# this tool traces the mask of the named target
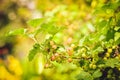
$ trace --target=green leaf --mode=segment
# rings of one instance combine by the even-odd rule
[[[61,64],[60,64],[55,61],[54,61],[51,63],[57,67],[61,67]]]
[[[50,22],[48,23],[42,24],[41,27],[41,31],[43,31],[48,32],[48,33],[53,35],[60,31],[64,29],[63,27],[58,27],[60,26],[57,27],[54,23]]]
[[[31,49],[28,56],[30,62],[31,61],[32,61],[34,57],[40,50],[40,46],[37,42],[35,45],[34,43],[33,49]]]
[[[105,65],[108,67],[112,67],[113,68],[118,64],[120,63],[119,61],[120,60],[115,58],[113,59],[109,59],[105,61]]]
[[[11,31],[7,34],[8,36],[15,35],[24,35],[26,33],[27,29],[21,28],[19,29],[18,29]]]
[[[110,39],[114,39],[115,34],[115,30],[110,28],[107,33],[106,36],[106,40],[109,41]]]
[[[100,21],[97,25],[97,29],[100,30],[106,26],[108,22],[105,20]]]
[[[115,35],[115,41],[119,40],[120,38],[120,32],[116,32]]]
[[[120,19],[117,21],[117,26],[120,26]],[[119,17],[120,18],[120,17]]]
[[[102,76],[102,74],[100,70],[101,69],[99,69],[95,71],[92,76],[95,78],[100,78],[98,77]]]
[[[103,51],[103,48],[101,46],[97,45],[96,45],[93,51],[94,52],[99,52]]]
[[[81,71],[79,75],[78,74],[76,78],[78,79],[76,80],[93,80],[93,78],[90,73],[83,71]]]
[[[39,26],[44,22],[44,18],[40,18],[38,19],[33,19],[28,21],[27,24],[33,27],[35,27]]]

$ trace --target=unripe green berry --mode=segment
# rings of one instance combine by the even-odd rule
[[[106,53],[106,57],[110,57],[110,53]]]
[[[86,58],[87,57],[85,53],[83,53],[82,56],[84,58]]]
[[[106,50],[108,51],[106,52],[111,53],[112,51],[112,49],[110,48]]]
[[[116,47],[117,46],[112,46],[112,49],[115,49]]]
[[[71,47],[74,48],[75,48],[75,44],[71,44]]]
[[[89,64],[89,67],[92,68],[93,64]]]
[[[91,67],[94,69],[96,69],[96,65],[95,64]]]
[[[87,51],[86,48],[82,48],[81,51],[82,52],[86,52]]]
[[[107,60],[107,57],[102,58],[105,60]]]

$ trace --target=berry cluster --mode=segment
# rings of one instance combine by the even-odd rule
[[[103,49],[105,50],[97,55],[105,60],[109,58],[120,58],[120,45],[116,46],[113,46],[109,48]]]

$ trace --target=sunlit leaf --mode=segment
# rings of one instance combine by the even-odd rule
[[[37,27],[41,25],[44,21],[44,18],[40,18],[36,19],[33,19],[28,21],[27,24],[31,26],[32,27]]]
[[[11,35],[24,35],[26,33],[27,29],[21,28],[20,29],[12,30],[7,34],[8,36]]]

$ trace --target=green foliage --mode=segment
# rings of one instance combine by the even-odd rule
[[[92,78],[91,74],[87,73],[89,72],[81,71],[79,75],[77,76],[77,80],[93,80],[93,76]]]
[[[116,65],[120,66],[120,62],[119,59],[115,59],[117,58],[113,59],[109,59],[105,61],[105,62],[106,67],[112,67],[112,68],[116,67]]]
[[[27,30],[28,29],[21,28],[19,29],[18,29],[11,31],[7,34],[8,36],[19,35],[25,35]]]
[[[27,24],[31,26],[32,27],[37,27],[41,25],[44,21],[44,18],[40,18],[36,19],[33,19],[28,21]]]
[[[98,70],[97,70],[92,74],[93,78],[98,78],[102,76],[102,74],[99,68]]]
[[[31,49],[28,57],[30,62],[32,59],[33,61],[34,56],[39,52],[40,52],[40,46],[37,42],[35,45],[34,43],[33,49]]]
[[[74,13],[71,12],[72,8],[70,10],[68,6],[61,5],[57,7],[50,12],[49,11],[45,13],[44,14],[43,18],[38,19],[34,19],[27,22],[28,24],[29,25],[33,27],[33,31],[31,32],[26,33],[26,29],[20,29],[13,31],[12,31],[8,34],[16,35],[20,34],[24,34],[28,35],[28,37],[33,39],[35,41],[35,45],[33,45],[33,49],[31,49],[28,57],[30,62],[31,61],[32,61],[35,55],[38,53],[45,55],[46,65],[45,63],[45,68],[55,69],[55,72],[59,73],[60,77],[62,73],[69,73],[69,71],[72,75],[72,72],[76,71],[76,74],[75,80],[102,80],[100,79],[104,78],[104,80],[110,79],[103,74],[110,72],[105,70],[109,68],[113,70],[113,74],[117,72],[115,71],[119,72],[120,64],[120,27],[119,20],[120,14],[119,10],[120,2],[119,0],[113,1],[111,0],[109,3],[109,1],[105,3],[99,3],[96,7],[93,14],[91,13],[90,12],[91,15],[94,19],[85,18],[88,16],[89,8],[84,11],[80,10],[82,12],[79,12],[78,7],[74,11]],[[70,65],[71,66],[66,67],[66,63],[73,63],[68,65]],[[114,79],[120,79],[120,78],[117,78],[120,74]],[[65,14],[70,13],[70,16]],[[80,67],[80,71],[77,72],[77,69],[78,71]],[[77,66],[73,66],[72,64],[76,65]],[[68,79],[70,80],[74,80],[75,79]],[[55,79],[51,79],[53,80],[57,79],[56,77]],[[66,80],[66,78],[62,79]],[[79,18],[74,18],[77,17]],[[54,69],[53,72],[54,74]]]

